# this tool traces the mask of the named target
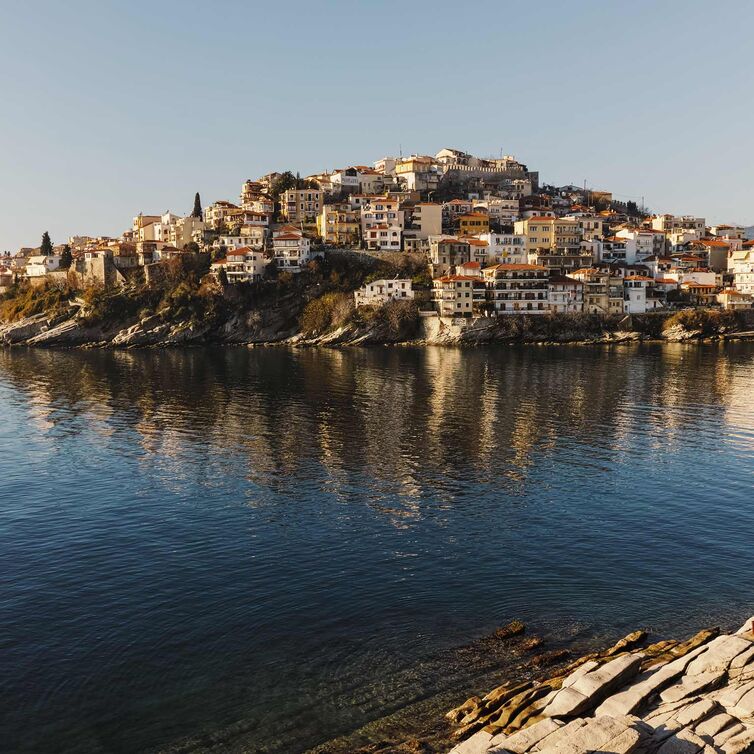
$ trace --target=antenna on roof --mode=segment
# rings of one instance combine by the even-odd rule
[[[402,144],[399,144],[399,153],[401,159],[402,157]]]

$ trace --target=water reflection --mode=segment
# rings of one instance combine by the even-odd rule
[[[16,750],[151,750],[185,738],[224,729],[223,750],[297,751],[450,683],[445,677],[415,671],[426,656],[518,616],[545,628],[616,632],[642,625],[677,629],[750,611],[754,588],[740,578],[740,561],[750,555],[754,445],[754,348],[749,344],[457,349],[425,348],[318,350],[258,349],[119,351],[0,350],[0,572],[0,629],[6,657],[0,704]]]

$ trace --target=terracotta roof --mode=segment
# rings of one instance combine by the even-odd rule
[[[520,271],[547,271],[546,267],[542,266],[526,264],[502,263],[485,268],[487,270]]]
[[[302,240],[302,236],[298,234],[281,234],[273,238],[273,244],[277,240]]]
[[[670,278],[656,278],[654,283],[661,284],[678,284],[678,281],[674,279]]]
[[[476,269],[481,267],[480,263],[475,261],[471,261],[462,264],[461,267],[466,268],[472,268]]]
[[[649,277],[638,275],[633,275],[631,276],[627,276],[624,278],[625,280],[642,281],[654,282],[654,279]]]

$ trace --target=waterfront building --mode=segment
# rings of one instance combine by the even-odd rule
[[[606,314],[610,312],[609,272],[600,269],[588,267],[574,271],[570,276],[584,283],[584,311],[587,313]]]
[[[545,267],[529,264],[498,264],[482,270],[487,289],[487,302],[498,315],[519,313],[544,314],[549,310],[548,299],[548,288],[549,272]]]
[[[448,317],[471,316],[474,311],[475,305],[484,301],[485,294],[483,281],[476,276],[457,275],[446,275],[433,279],[432,300],[440,316]]]
[[[548,283],[548,306],[550,311],[554,313],[579,313],[583,311],[584,301],[584,285],[581,281],[565,276],[560,276],[556,275],[549,278]]]

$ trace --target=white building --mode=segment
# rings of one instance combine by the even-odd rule
[[[578,313],[583,312],[584,304],[584,285],[581,281],[565,276],[555,276],[549,278],[548,301],[550,311],[556,313]]]
[[[479,238],[487,243],[488,247],[488,256],[491,263],[516,264],[522,264],[527,263],[528,257],[526,249],[526,236],[514,234],[489,233],[479,235]]]
[[[407,300],[415,298],[410,279],[379,279],[366,284],[361,288],[354,292],[356,306],[371,305],[381,305],[392,300]]]
[[[402,228],[398,225],[377,224],[371,226],[363,232],[363,239],[366,246],[369,250],[396,251],[401,251]]]
[[[48,272],[59,270],[61,257],[56,254],[46,256],[42,255],[29,257],[27,260],[25,270],[27,278],[38,278],[46,276]]]
[[[257,282],[262,279],[267,261],[262,251],[248,247],[241,247],[227,252],[226,261],[224,266],[228,281],[232,283],[247,282]]]
[[[272,240],[273,250],[273,256],[279,270],[297,273],[312,259],[310,245],[310,240],[289,226],[284,226],[281,230],[274,232]]]
[[[647,291],[649,286],[653,283],[653,279],[645,276],[631,275],[624,278],[624,311],[630,314],[637,313],[645,313],[647,310]]]
[[[728,261],[728,271],[733,274],[734,282],[734,286],[737,291],[750,295],[754,294],[754,249],[744,249],[744,250],[732,252]]]

